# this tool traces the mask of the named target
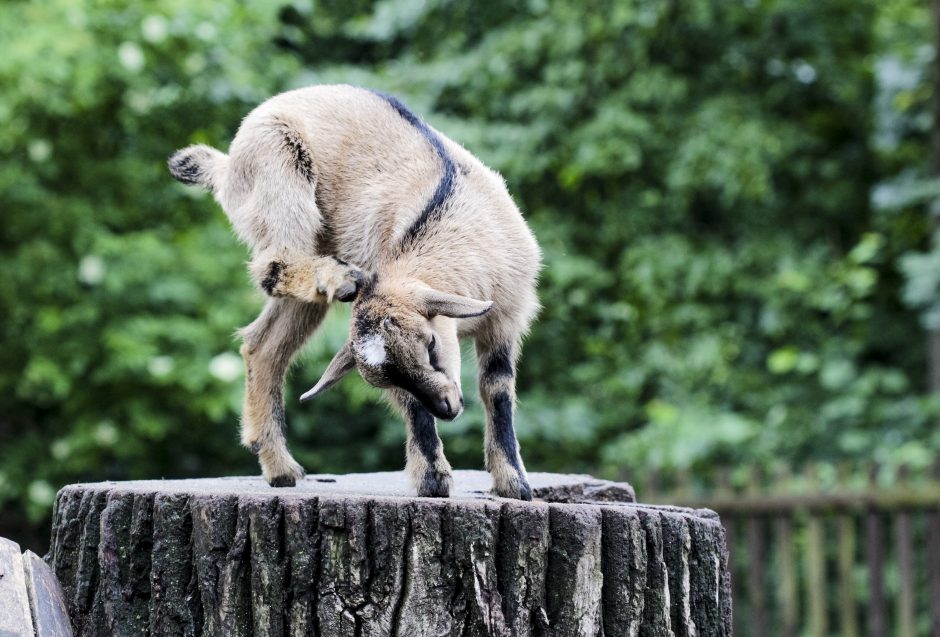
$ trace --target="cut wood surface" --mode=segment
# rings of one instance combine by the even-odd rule
[[[31,637],[34,633],[22,557],[19,545],[7,539],[0,538],[0,637]]]
[[[28,550],[22,555],[27,588],[32,613],[33,627],[37,637],[70,637],[72,632],[63,591],[55,575],[42,558]]]
[[[308,476],[293,488],[273,489],[257,478],[122,482],[70,485],[57,494],[50,559],[64,590],[77,635],[316,635],[329,636],[606,635],[730,635],[730,589],[724,531],[711,511],[635,504],[630,485],[571,475],[529,474],[536,501],[522,502],[489,496],[490,477],[484,472],[457,471],[450,499],[415,498],[403,473]]]
[[[19,544],[0,537],[0,637],[70,637],[72,633],[62,590],[50,567],[38,556],[30,551],[21,555]]]

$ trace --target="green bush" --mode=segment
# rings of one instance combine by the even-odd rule
[[[926,207],[938,191],[927,175],[929,15],[914,2],[768,0],[741,4],[713,0],[577,2],[332,1],[291,3],[146,1],[134,2],[9,1],[0,6],[0,208],[5,212],[0,238],[0,332],[0,532],[25,534],[26,518],[43,525],[56,488],[69,481],[253,473],[258,467],[236,438],[242,374],[233,329],[251,321],[263,299],[246,283],[245,257],[211,198],[171,182],[163,162],[174,149],[198,141],[225,147],[246,111],[276,91],[312,83],[344,81],[389,90],[503,174],[545,249],[541,314],[525,349],[520,378],[519,434],[531,470],[585,470],[627,478],[653,469],[703,469],[716,464],[862,457],[925,462],[939,446],[936,402],[924,394],[924,325],[935,326],[938,281]],[[404,430],[361,381],[349,379],[323,400],[302,408],[295,401],[342,342],[348,310],[342,308],[309,347],[288,389],[289,438],[299,460],[312,472],[400,468]],[[482,413],[474,400],[464,418],[441,427],[448,454],[456,466],[481,466]],[[475,385],[470,364],[464,386]]]

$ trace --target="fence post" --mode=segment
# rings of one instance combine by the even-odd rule
[[[929,599],[933,602],[929,604],[932,628],[931,637],[940,637],[940,603],[935,602],[940,599],[940,511],[935,510],[927,513],[927,563],[929,582]]]
[[[837,522],[838,526],[839,550],[838,556],[840,621],[841,637],[858,637],[857,613],[854,590],[854,571],[856,556],[856,541],[855,520],[849,515],[840,515]]]
[[[806,581],[806,603],[808,623],[811,635],[820,636],[827,634],[825,565],[826,557],[823,536],[823,522],[816,512],[809,510],[807,514],[807,519],[805,527],[805,535],[806,545],[804,553],[804,562]],[[818,467],[812,466],[806,469],[807,482],[814,490],[818,488]]]
[[[854,570],[856,562],[857,540],[855,518],[848,514],[842,514],[837,517],[838,535],[839,610],[840,631],[841,637],[858,637],[859,633],[858,629],[857,610],[854,585]],[[849,467],[843,463],[838,466],[838,489],[843,490],[848,489]]]
[[[885,540],[881,518],[876,509],[872,508],[865,513],[866,539],[866,554],[869,570],[869,606],[868,610],[869,624],[869,634],[873,637],[884,637],[887,633],[887,611],[884,587],[884,544]],[[877,488],[878,465],[874,464],[871,469],[869,475],[869,485],[872,490]]]
[[[787,514],[780,514],[775,521],[775,531],[778,559],[777,563],[780,580],[778,589],[782,637],[797,637],[798,608],[797,575],[795,567],[795,560],[793,547],[792,518]]]
[[[913,535],[911,514],[907,511],[901,510],[895,519],[896,551],[899,581],[899,592],[898,596],[896,637],[915,637],[915,603],[913,559],[912,553]],[[897,476],[897,486],[909,486],[909,473],[906,466],[901,466]]]
[[[747,545],[748,567],[748,594],[751,612],[750,625],[750,633],[756,637],[762,637],[768,634],[766,585],[767,585],[766,568],[766,549],[764,537],[764,520],[758,516],[749,516],[745,523],[745,540]],[[762,487],[762,475],[760,471],[753,467],[748,472],[747,494],[752,495],[761,493]]]

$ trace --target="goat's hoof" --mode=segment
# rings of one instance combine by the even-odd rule
[[[450,474],[431,470],[426,472],[417,490],[419,497],[448,497],[451,488],[452,478]]]
[[[532,491],[530,486],[527,482],[523,482],[522,486],[521,486],[518,499],[526,501],[532,501],[533,497]]]
[[[354,300],[358,293],[358,286],[354,283],[345,283],[337,289],[335,295],[336,299],[342,302],[348,302]]]
[[[265,462],[266,458],[262,455],[262,462],[263,476],[269,485],[276,488],[289,487],[295,486],[297,481],[301,479],[305,476],[305,472],[303,468],[287,454],[277,457],[272,461]]]
[[[294,487],[296,484],[296,477],[289,474],[287,475],[275,476],[269,480],[269,485],[276,488],[287,487]]]
[[[341,302],[349,302],[355,300],[363,286],[364,281],[367,279],[367,274],[351,265],[344,276],[348,279],[336,288],[334,295],[337,300]]]
[[[355,299],[364,286],[364,282],[368,280],[368,275],[357,267],[335,258],[325,257],[323,261],[331,260],[325,264],[321,266],[317,273],[316,292],[319,297],[325,297],[328,303],[334,300],[342,302],[349,302]]]
[[[533,497],[532,490],[526,479],[519,475],[516,479],[504,484],[494,484],[493,492],[498,496],[505,498],[527,501],[531,501]]]

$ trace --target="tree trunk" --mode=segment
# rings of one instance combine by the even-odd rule
[[[931,16],[935,54],[932,66],[933,101],[932,105],[933,117],[930,139],[930,160],[932,177],[940,179],[940,0],[931,0]],[[940,329],[934,328],[928,328],[927,341],[927,367],[928,389],[931,393],[940,394]],[[940,219],[936,204],[928,207],[934,236],[932,248],[937,249],[936,243],[940,234]]]
[[[50,561],[64,588],[76,635],[309,635],[336,636],[603,635],[730,635],[731,602],[725,538],[716,515],[710,511],[636,505],[629,485],[600,481],[587,476],[530,474],[537,500],[530,503],[489,497],[489,477],[483,472],[457,471],[451,499],[413,498],[402,473],[309,477],[291,489],[272,489],[257,478],[79,484],[63,488],[57,496]]]

